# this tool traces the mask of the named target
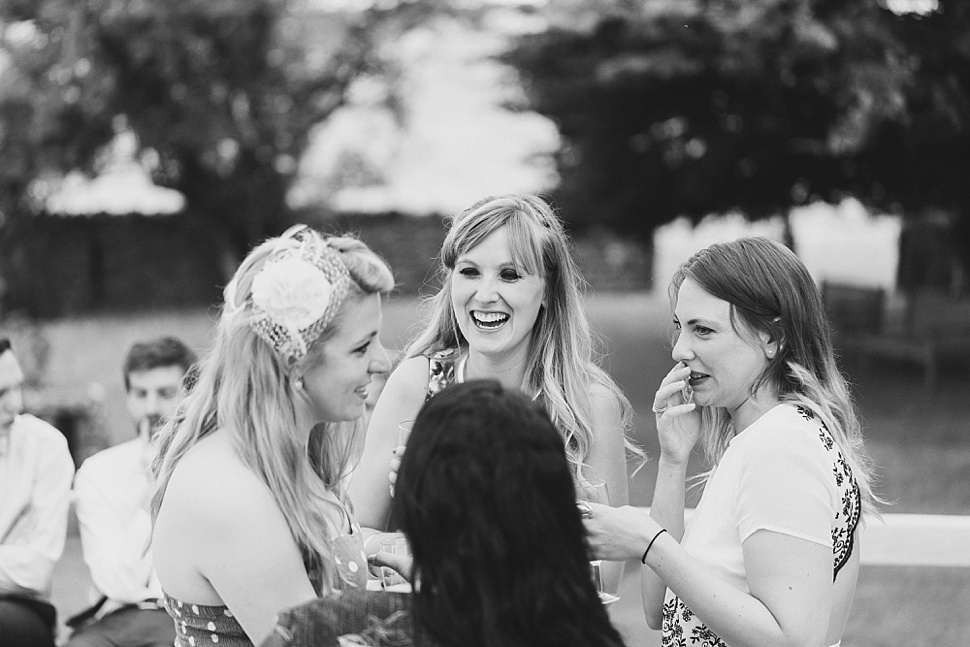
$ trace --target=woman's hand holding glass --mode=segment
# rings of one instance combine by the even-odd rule
[[[686,464],[692,450],[699,438],[701,430],[701,415],[696,404],[691,401],[693,394],[689,381],[691,370],[683,362],[679,362],[664,378],[655,395],[653,410],[656,414],[659,441],[661,448],[661,458],[669,463],[678,464]]]
[[[398,471],[400,467],[402,457],[405,451],[407,440],[414,422],[413,419],[399,423],[398,428],[398,441],[389,464],[389,473],[388,478],[390,485],[390,493],[393,498]]]
[[[591,504],[609,508],[609,496],[607,484],[601,480],[578,480],[575,484],[577,504],[584,518],[588,518],[591,513]],[[604,585],[602,573],[602,557],[595,549],[592,553],[599,558],[590,562],[591,574],[602,601],[607,604],[617,601],[619,597],[608,591]]]
[[[413,565],[413,560],[407,540],[402,534],[386,535],[381,541],[381,546],[379,552],[370,558],[370,564],[379,567],[381,588],[385,590],[410,591],[410,581]]]
[[[600,559],[614,561],[640,560],[649,540],[661,529],[660,525],[643,510],[630,506],[612,507],[595,503],[587,503],[591,513],[584,520],[592,552]]]

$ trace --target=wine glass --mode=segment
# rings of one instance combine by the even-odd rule
[[[577,501],[582,501],[595,503],[605,505],[609,505],[608,487],[605,481],[597,479],[592,480],[580,479],[575,482],[576,496]]]
[[[577,505],[588,502],[604,505],[610,505],[607,482],[597,479],[590,480],[580,479],[574,483],[576,492]],[[605,590],[602,575],[602,560],[592,560],[590,564],[591,568],[591,576],[595,584],[601,600],[605,605],[609,605],[621,598]]]
[[[398,423],[398,433],[397,444],[394,451],[394,456],[391,460],[389,479],[391,482],[389,488],[390,494],[393,498],[395,491],[396,474],[400,464],[400,460],[402,452],[397,451],[406,445],[406,444],[415,420],[407,420]],[[393,479],[390,478],[393,474]]]
[[[382,588],[386,591],[402,591],[409,592],[411,589],[410,584],[402,575],[392,568],[383,565],[380,570],[381,572],[381,582]],[[405,537],[400,535],[396,535],[382,540],[379,552],[397,555],[402,555],[406,556],[411,554],[408,543]]]
[[[398,426],[398,441],[397,446],[406,446],[407,440],[411,432],[415,420],[407,420],[399,423]]]

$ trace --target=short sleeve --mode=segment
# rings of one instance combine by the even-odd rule
[[[838,493],[833,474],[833,465],[819,436],[807,425],[781,425],[762,430],[758,437],[750,439],[750,450],[741,468],[737,504],[738,537],[741,543],[758,530],[769,530],[832,547],[832,530]]]

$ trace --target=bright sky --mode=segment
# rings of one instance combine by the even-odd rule
[[[370,211],[397,210],[415,213],[454,213],[486,195],[509,192],[537,192],[554,188],[557,176],[548,156],[560,147],[555,124],[534,112],[511,112],[501,107],[503,100],[519,98],[521,92],[512,70],[488,58],[502,51],[507,38],[499,33],[479,31],[455,21],[438,20],[424,26],[395,43],[395,54],[404,71],[398,87],[404,102],[401,121],[379,103],[384,91],[372,81],[359,84],[353,104],[335,114],[316,134],[300,168],[302,176],[290,196],[296,205],[328,200],[335,208]],[[340,188],[334,193],[333,179],[348,162],[363,167],[384,180],[382,184]]]

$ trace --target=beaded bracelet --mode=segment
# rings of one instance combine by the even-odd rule
[[[648,545],[642,556],[641,561],[642,565],[646,565],[646,560],[647,554],[654,543],[659,536],[664,533],[668,531],[664,528],[663,528],[657,532],[651,540]]]

